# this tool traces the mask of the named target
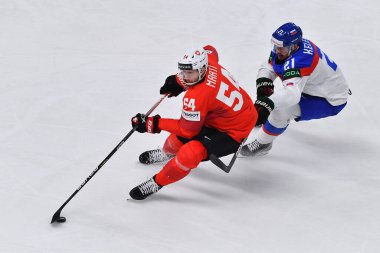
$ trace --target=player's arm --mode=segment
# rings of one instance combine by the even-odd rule
[[[273,81],[275,80],[277,76],[274,70],[272,65],[271,64],[266,62],[267,63],[264,63],[260,66],[258,71],[257,78],[267,78]]]
[[[266,63],[262,64],[259,69],[256,81],[257,97],[267,96],[265,97],[267,97],[273,94],[274,90],[274,87],[273,82],[276,78],[277,76],[274,70],[272,65],[270,63],[266,62]]]
[[[300,102],[301,96],[302,90],[303,90],[308,79],[308,76],[302,76],[299,74],[295,74],[289,78],[286,77],[287,73],[294,73],[300,70],[294,69],[290,69],[285,72],[283,82],[282,81],[283,87],[278,90],[274,94],[269,97],[274,103],[274,109],[280,108],[284,108],[289,107],[296,104]]]
[[[159,129],[169,132],[178,136],[180,136],[187,139],[190,139],[199,134],[202,127],[203,123],[198,122],[194,122],[188,121],[182,118],[178,120],[179,119],[171,119],[163,118],[159,120],[159,126],[158,124]]]
[[[138,132],[143,133],[159,133],[163,130],[185,138],[190,139],[195,136],[199,134],[205,120],[195,122],[189,121],[181,117],[181,119],[176,119],[162,118],[158,115],[150,117],[145,117],[145,115],[139,113],[131,119],[132,125]]]
[[[301,83],[304,81],[300,78],[293,78],[288,81],[283,82],[283,88],[281,88],[269,97],[265,96],[258,96],[255,102],[255,107],[258,114],[258,119],[255,125],[260,125],[265,123],[270,114],[273,110],[282,108],[286,108],[299,103],[301,96],[301,92],[296,83]]]
[[[255,107],[258,113],[258,119],[255,125],[259,125],[265,123],[270,114],[272,110],[280,108],[284,108],[289,107],[296,104],[300,101],[302,91],[307,81],[308,76],[301,77],[301,75],[290,76],[289,78],[286,78],[287,72],[285,72],[283,82],[283,87],[268,97],[266,96],[258,96],[255,102]],[[291,72],[293,70],[288,70],[292,73],[297,73],[295,72]]]

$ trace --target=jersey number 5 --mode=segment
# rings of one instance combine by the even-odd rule
[[[238,90],[240,89],[238,83],[236,82],[228,71],[222,68],[222,75],[226,77],[229,81],[237,90],[231,91],[230,96],[226,96],[224,93],[230,89],[230,86],[222,81],[216,98],[231,108],[237,98],[238,102],[233,108],[234,111],[238,111],[242,108],[243,104],[243,98],[241,94]]]

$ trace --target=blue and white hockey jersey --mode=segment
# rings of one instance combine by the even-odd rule
[[[299,49],[284,61],[280,62],[277,57],[276,53],[272,51],[268,62],[262,65],[259,70],[257,78],[264,77],[274,80],[278,76],[282,81],[283,89],[276,90],[274,94],[270,96],[275,105],[275,109],[280,108],[288,107],[298,103],[301,97],[301,93],[325,98],[331,105],[336,106],[346,103],[349,92],[349,88],[342,72],[335,62],[330,59],[322,50],[309,40],[303,39]]]

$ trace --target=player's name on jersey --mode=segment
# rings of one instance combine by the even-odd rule
[[[307,40],[303,40],[303,43],[304,47],[303,52],[304,54],[308,54],[313,55],[314,53],[314,49],[311,43],[309,43],[311,42]]]
[[[206,81],[206,85],[208,85],[215,88],[217,81],[218,76],[217,72],[217,68],[211,65],[209,65],[209,73]]]

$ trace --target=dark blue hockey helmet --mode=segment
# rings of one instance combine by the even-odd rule
[[[278,47],[284,47],[294,45],[301,43],[303,34],[301,28],[293,23],[289,22],[284,24],[277,29],[272,35],[272,39],[271,40],[272,44]]]

